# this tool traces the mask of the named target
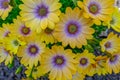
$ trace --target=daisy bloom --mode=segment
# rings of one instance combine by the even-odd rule
[[[11,26],[12,26],[11,31],[12,34],[15,34],[23,38],[23,37],[30,36],[31,35],[33,31],[30,31],[32,30],[28,27],[26,27],[24,22],[22,21],[20,16],[17,16],[17,19],[14,19],[13,23],[14,22]]]
[[[120,63],[120,52],[115,53],[114,56],[113,54],[111,58],[110,56],[107,60],[106,65],[106,69],[108,72],[108,73],[112,74],[113,71],[115,74],[120,72],[120,67],[119,69]]]
[[[77,73],[73,75],[72,80],[84,80],[85,79],[85,75],[81,74],[77,72],[75,72]]]
[[[86,45],[87,43],[87,39],[92,39],[92,34],[94,33],[94,29],[90,28],[90,27],[92,24],[91,19],[87,19],[82,16],[82,12],[79,8],[75,7],[73,11],[69,6],[66,10],[66,13],[65,14],[61,14],[60,18],[60,22],[58,22],[57,26],[56,24],[54,35],[56,39],[60,42],[62,42],[63,46],[67,46],[68,44],[73,48],[77,47],[80,48],[83,46],[81,45]]]
[[[90,75],[88,76],[92,76],[97,73],[99,75],[104,75],[108,73],[105,67],[106,62],[107,58],[106,56],[97,56],[95,59],[95,63],[91,65],[91,69],[88,74]]]
[[[74,60],[75,56],[75,54],[73,54],[71,50],[68,49],[64,50],[65,49],[61,46],[53,46],[52,49],[50,49],[46,50],[45,54],[42,55],[42,59],[41,63],[42,69],[44,73],[50,72],[49,75],[49,79],[52,80],[70,80],[72,79],[72,75],[76,73],[76,66],[75,68],[76,61]]]
[[[115,35],[112,31],[111,34],[110,32],[107,38],[102,40],[100,43],[101,49],[103,52],[107,52],[112,54],[113,53],[118,51],[119,49],[120,51],[120,46],[119,41],[120,43],[120,37],[119,39],[116,33]]]
[[[43,66],[36,66],[38,67],[34,67],[30,68],[32,67],[27,67],[27,71],[26,69],[25,74],[28,76],[26,77],[31,77],[35,79],[36,80],[36,79],[42,77],[40,76],[44,76],[43,71],[41,68]]]
[[[0,40],[5,39],[3,38],[8,37],[8,35],[11,31],[10,32],[11,28],[10,30],[11,26],[10,24],[2,24],[2,27],[0,27]]]
[[[120,23],[119,25],[120,21],[120,12],[118,8],[116,6],[115,9],[111,17],[112,17],[112,21],[111,19],[108,26],[112,27],[115,31],[120,32]]]
[[[34,39],[33,36],[26,37],[25,42],[26,40],[26,45],[23,45],[19,47],[17,55],[19,56],[17,57],[21,57],[21,62],[20,60],[21,64],[22,64],[26,66],[29,66],[31,69],[33,66],[37,66],[39,64],[37,63],[41,61],[41,54],[44,53],[45,49],[45,44],[41,42],[40,41],[38,37],[39,36],[34,35]]]
[[[101,24],[100,20],[103,21],[111,20],[110,19],[110,13],[111,15],[114,9],[114,0],[83,0],[83,2],[78,1],[78,6],[82,8],[84,11],[84,13],[83,13],[86,18],[90,18],[89,17],[93,19],[94,23],[100,25]]]
[[[8,50],[6,50],[2,45],[0,48],[0,63],[5,61],[5,65],[9,65],[7,64],[12,63],[13,57]]]
[[[33,30],[34,30],[39,33],[41,30],[42,29],[46,29],[44,28],[48,27],[52,29],[54,28],[56,22],[57,23],[59,21],[59,17],[58,17],[60,14],[61,13],[60,10],[59,10],[62,5],[61,4],[60,2],[59,4],[59,0],[28,0],[30,1],[26,0],[22,0],[24,4],[21,4],[20,7],[21,10],[20,15],[22,16],[22,20],[26,22],[24,23]]]
[[[47,28],[41,31],[38,35],[39,36],[41,41],[46,43],[46,44],[50,43],[54,43],[55,41],[55,39],[53,35],[54,31],[54,29],[51,29],[47,27]]]
[[[78,53],[76,59],[78,63],[77,66],[77,70],[78,72],[86,75],[87,74],[88,74],[91,68],[89,67],[94,63],[96,62],[94,60],[95,56],[93,54],[88,52],[88,50],[84,50],[84,52],[80,54],[81,53]]]
[[[9,5],[10,1],[11,0],[1,0],[0,3],[0,17],[4,20],[5,20],[9,13],[12,9],[13,8]]]
[[[6,37],[2,40],[3,44],[4,45],[5,45],[6,50],[10,51],[11,55],[12,53],[16,54],[18,50],[19,46],[24,45],[25,45],[25,42],[20,40],[19,37],[13,34],[9,34],[9,37]]]

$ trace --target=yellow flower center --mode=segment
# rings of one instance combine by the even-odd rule
[[[78,27],[76,25],[72,24],[73,25],[69,25],[68,28],[68,32],[71,34],[75,34],[77,31]]]
[[[111,48],[111,44],[112,43],[108,42],[107,43],[106,42],[104,46],[106,47],[104,48]]]
[[[42,17],[47,15],[47,9],[45,7],[41,7],[39,10],[39,15],[42,16]]]
[[[98,9],[99,10],[97,5],[94,4],[90,5],[89,10],[89,11],[94,14],[98,13]]]
[[[3,8],[7,8],[9,6],[9,2],[7,1],[3,1],[2,6]]]
[[[56,60],[57,65],[58,64],[62,64],[63,62],[63,60],[59,58]]]
[[[33,54],[36,54],[37,52],[37,48],[33,46],[30,48],[30,52]]]
[[[81,66],[82,65],[86,65],[88,62],[89,61],[85,58],[81,58],[80,61]]]
[[[65,60],[64,60],[63,56],[56,56],[54,59],[54,61],[55,65],[59,65],[59,66],[63,64],[64,64]]]
[[[19,45],[19,41],[18,40],[14,40],[13,43],[16,47],[17,46]]]
[[[49,28],[46,28],[45,31],[45,33],[50,34],[54,31],[53,30]]]
[[[22,33],[26,35],[29,34],[30,30],[30,28],[24,27],[22,29]]]

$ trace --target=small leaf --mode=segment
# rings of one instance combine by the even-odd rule
[[[22,70],[23,68],[21,64],[17,69],[15,73],[15,74],[19,74]]]

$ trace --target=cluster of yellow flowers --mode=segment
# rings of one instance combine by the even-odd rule
[[[3,24],[1,28],[0,29],[0,63],[5,61],[5,65],[11,64],[14,59],[14,55],[15,56],[19,57],[20,61],[20,63],[26,67],[27,69],[25,72],[28,77],[30,76],[35,79],[46,74],[48,75],[50,80],[84,80],[84,79],[86,75],[91,76],[95,74],[101,75],[112,74],[112,72],[116,73],[120,73],[120,60],[119,62],[120,56],[120,37],[112,32],[105,38],[99,42],[101,49],[101,51],[106,54],[104,55],[96,56],[88,50],[84,49],[82,53],[80,52],[75,53],[71,50],[74,48],[82,48],[82,46],[84,46],[88,44],[87,40],[92,40],[93,38],[93,34],[97,30],[95,30],[90,26],[97,25],[103,25],[113,28],[115,31],[120,32],[120,13],[117,7],[114,6],[114,0],[89,0],[77,1],[77,5],[73,10],[71,7],[67,7],[65,13],[61,13],[60,9],[63,5],[58,1],[60,0],[22,0],[23,4],[22,4],[18,7],[21,9],[20,14],[17,18],[18,19],[14,19],[12,24]],[[9,0],[1,0],[0,3],[0,16],[3,20],[5,19],[12,8],[9,4]],[[61,45],[57,45],[58,41],[59,42],[63,43]],[[46,46],[50,43],[52,46],[50,47]],[[69,48],[64,48],[69,45]]]

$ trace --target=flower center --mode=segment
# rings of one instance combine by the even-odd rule
[[[80,60],[80,64],[84,66],[85,65],[89,62],[88,61],[86,58],[81,58]]]
[[[19,44],[18,40],[14,40],[13,43],[15,46],[18,46]]]
[[[43,5],[39,7],[38,11],[38,15],[43,18],[43,17],[47,16],[48,12],[48,8]]]
[[[75,24],[70,24],[68,27],[68,32],[71,34],[75,34],[78,30],[78,26]]]
[[[31,45],[29,48],[30,55],[31,54],[37,54],[38,52],[38,47],[35,45]]]
[[[55,66],[56,65],[61,65],[65,63],[65,58],[64,60],[63,56],[56,56],[54,59]]]
[[[28,35],[30,32],[30,28],[26,27],[23,27],[21,31],[23,34]]]
[[[48,28],[46,28],[45,31],[46,34],[50,34],[54,31],[52,29]]]
[[[107,48],[111,48],[111,44],[112,43],[109,42],[105,43],[104,47],[105,46]]]
[[[8,1],[7,1],[3,1],[2,4],[2,8],[6,9],[7,7],[8,9],[9,3]]]
[[[93,14],[97,14],[99,9],[99,7],[95,4],[91,4],[89,7],[89,12],[91,12]]]
[[[117,55],[115,55],[111,57],[110,60],[111,63],[116,61],[117,59]]]

